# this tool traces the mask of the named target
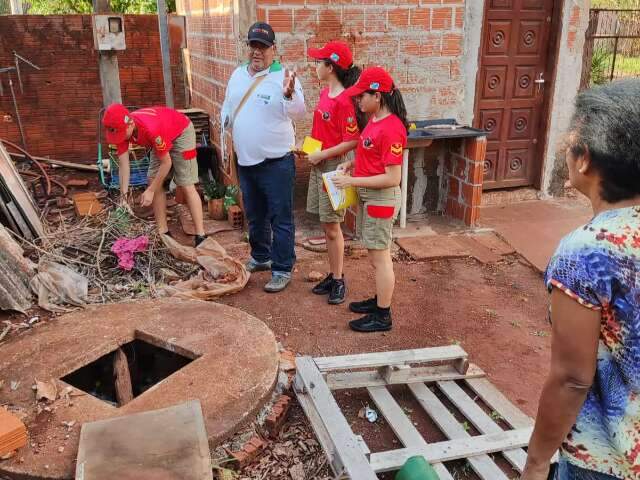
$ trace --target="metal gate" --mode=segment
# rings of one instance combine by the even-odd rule
[[[591,9],[589,23],[586,33],[581,81],[581,89],[615,80],[619,78],[640,76],[640,9]]]

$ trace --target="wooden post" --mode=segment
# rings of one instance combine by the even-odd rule
[[[100,79],[102,90],[104,108],[114,103],[122,103],[121,88],[119,74],[118,60],[116,52],[110,52],[104,51],[99,53],[99,63]],[[93,0],[93,5],[94,13],[103,14],[111,13],[111,8],[108,0]]]
[[[157,6],[159,26],[161,56],[162,62],[163,76],[165,95],[165,103],[167,107],[174,108],[173,84],[172,79],[170,61],[170,46],[168,30],[167,8],[165,0],[157,0]]]
[[[130,372],[126,355],[120,347],[115,353],[113,364],[114,378],[116,398],[118,406],[122,406],[134,399]]]

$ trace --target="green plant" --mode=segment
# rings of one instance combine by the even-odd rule
[[[211,180],[203,185],[203,189],[205,197],[209,200],[218,199],[224,198],[226,191],[225,185],[215,181],[216,180]]]
[[[609,69],[609,65],[611,61],[611,55],[603,48],[597,48],[593,51],[591,60],[590,81],[590,85],[600,85],[606,83],[608,79],[607,73]]]

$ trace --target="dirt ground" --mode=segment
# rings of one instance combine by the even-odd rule
[[[239,308],[261,319],[272,329],[283,346],[300,355],[324,356],[459,344],[468,352],[470,360],[484,370],[495,385],[528,415],[535,416],[540,391],[547,372],[550,353],[550,330],[547,318],[548,299],[540,274],[515,254],[499,263],[484,265],[473,259],[457,259],[416,262],[400,254],[395,264],[396,286],[393,307],[394,329],[387,333],[364,334],[349,331],[347,322],[356,317],[347,310],[347,306],[329,306],[324,298],[309,292],[313,284],[305,281],[305,276],[311,271],[325,272],[327,268],[326,255],[297,248],[298,258],[292,284],[281,294],[267,294],[261,288],[269,278],[269,273],[255,273],[243,291],[235,295],[223,298],[219,302]],[[398,441],[383,420],[371,424],[357,417],[358,410],[370,401],[364,392],[346,392],[336,395],[356,433],[362,434],[372,452],[398,447]],[[348,289],[347,302],[372,297],[374,287],[372,270],[365,255],[360,258],[346,258],[345,272]],[[231,255],[244,259],[248,258],[249,251],[241,233],[236,231],[219,234],[215,237]],[[416,425],[428,441],[443,440],[442,436],[428,418],[416,419]],[[396,390],[392,393],[407,409],[419,412],[408,393]],[[453,466],[458,478],[475,478],[464,462]],[[25,316],[0,313],[0,321],[25,322]],[[293,421],[300,421],[302,413],[297,405],[292,412]],[[37,311],[41,322],[56,320]],[[3,341],[11,341],[12,334]]]

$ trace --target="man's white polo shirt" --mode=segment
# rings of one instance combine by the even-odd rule
[[[229,80],[221,113],[222,126],[230,119],[247,91],[258,77],[265,75],[267,76],[255,89],[233,121],[232,130],[234,147],[240,166],[249,166],[256,165],[269,158],[278,158],[285,155],[295,143],[295,135],[292,120],[301,119],[305,112],[304,98],[300,82],[296,77],[294,93],[291,100],[284,99],[283,88],[285,72],[279,62],[274,62],[270,68],[251,76],[248,71],[248,65],[242,65],[235,70]]]

